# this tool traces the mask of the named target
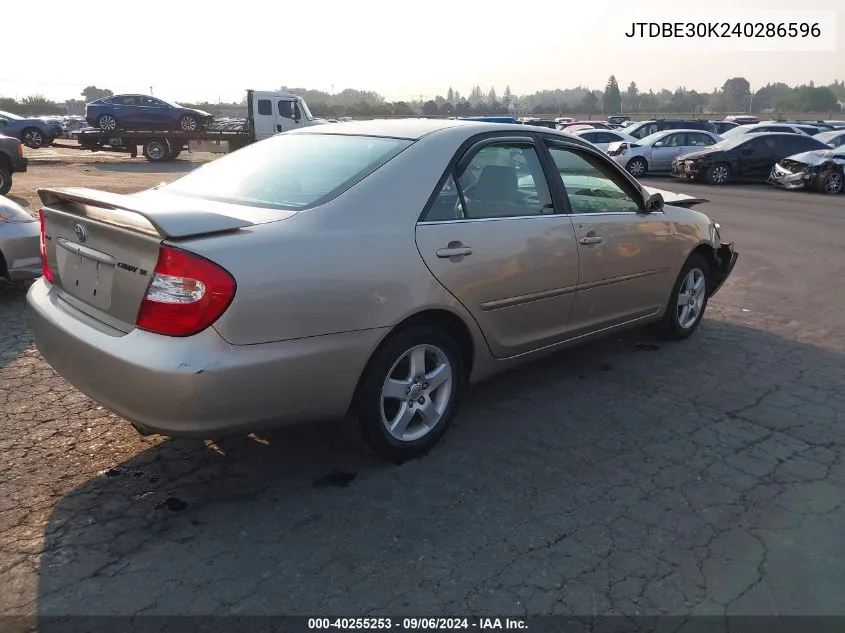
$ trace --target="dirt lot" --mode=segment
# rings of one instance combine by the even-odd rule
[[[127,154],[112,152],[92,152],[70,148],[76,144],[70,141],[58,141],[70,147],[50,147],[37,150],[26,149],[25,153],[31,162],[27,173],[14,174],[13,179],[14,184],[9,197],[32,211],[37,210],[39,201],[36,191],[40,187],[70,186],[87,187],[121,193],[131,193],[152,187],[164,181],[170,181],[204,163],[214,159],[214,155],[185,153],[173,162],[156,164],[139,157],[134,159]]]
[[[33,346],[24,303],[26,284],[0,287],[0,615],[116,615],[111,631],[128,630],[128,617],[145,615],[244,615],[671,614],[845,614],[845,413],[845,262],[842,257],[845,223],[842,199],[752,186],[708,187],[653,179],[647,184],[710,198],[700,209],[716,217],[741,252],[736,271],[709,308],[699,333],[680,344],[663,344],[641,330],[588,345],[495,378],[469,393],[451,431],[428,457],[396,467],[353,453],[328,424],[220,443],[139,437],[127,423],[77,392],[45,364]],[[32,153],[32,169],[16,178],[12,194],[35,210],[37,187],[79,185],[126,192],[140,190],[188,171],[197,163],[185,159],[159,166],[125,157],[49,149]]]

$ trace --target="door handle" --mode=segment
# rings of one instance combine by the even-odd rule
[[[590,236],[588,237],[583,237],[579,239],[580,244],[589,245],[601,243],[603,240],[603,238],[599,236]]]
[[[473,252],[470,247],[462,246],[452,246],[435,251],[438,258],[447,258],[467,256]]]

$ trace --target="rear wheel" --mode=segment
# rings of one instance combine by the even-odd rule
[[[170,152],[169,156],[171,160],[175,160],[181,154],[183,147],[181,141],[170,141]]]
[[[465,382],[463,372],[464,363],[458,347],[452,338],[440,329],[428,326],[415,326],[395,332],[376,351],[365,369],[346,423],[348,434],[355,440],[384,459],[400,462],[422,455],[432,448],[444,434],[454,415],[460,393]]]
[[[5,195],[10,191],[12,184],[12,175],[10,171],[4,167],[0,167],[0,195]]]
[[[726,163],[716,163],[709,168],[706,173],[707,183],[714,185],[721,185],[726,183],[730,177],[730,169]]]
[[[46,140],[42,132],[36,128],[25,128],[21,134],[21,142],[26,146],[33,149],[39,149],[44,145]]]
[[[118,124],[116,119],[113,115],[105,114],[98,117],[97,122],[98,127],[102,130],[109,132],[116,130]]]
[[[166,140],[164,139],[151,139],[153,140],[146,141],[143,146],[143,154],[150,162],[162,162],[170,159],[171,150]]]
[[[697,329],[707,307],[709,289],[711,285],[711,269],[709,263],[705,257],[698,253],[693,253],[686,262],[679,275],[673,288],[663,320],[660,324],[661,333],[665,338],[679,340],[687,337]]]
[[[835,195],[841,193],[843,189],[843,174],[835,170],[831,169],[822,174],[817,180],[819,192],[830,195]]]
[[[636,157],[627,162],[626,168],[633,177],[637,178],[643,176],[647,173],[648,165],[645,159],[641,157]]]

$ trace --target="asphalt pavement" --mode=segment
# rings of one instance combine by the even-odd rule
[[[720,220],[725,238],[734,240],[741,256],[731,279],[713,300],[700,330],[689,340],[668,345],[640,330],[575,349],[497,377],[470,392],[453,427],[430,456],[397,467],[352,452],[328,424],[212,444],[138,437],[128,424],[82,396],[54,374],[33,349],[23,303],[25,287],[0,287],[0,574],[0,614],[217,614],[400,615],[413,614],[845,614],[845,274],[845,198],[738,185],[719,188],[651,178],[645,184],[706,196],[712,201],[697,207]]]

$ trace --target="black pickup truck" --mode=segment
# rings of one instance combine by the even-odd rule
[[[0,195],[4,195],[10,191],[12,184],[12,173],[17,172],[26,172],[28,161],[23,155],[23,147],[20,141],[15,138],[0,135]]]

